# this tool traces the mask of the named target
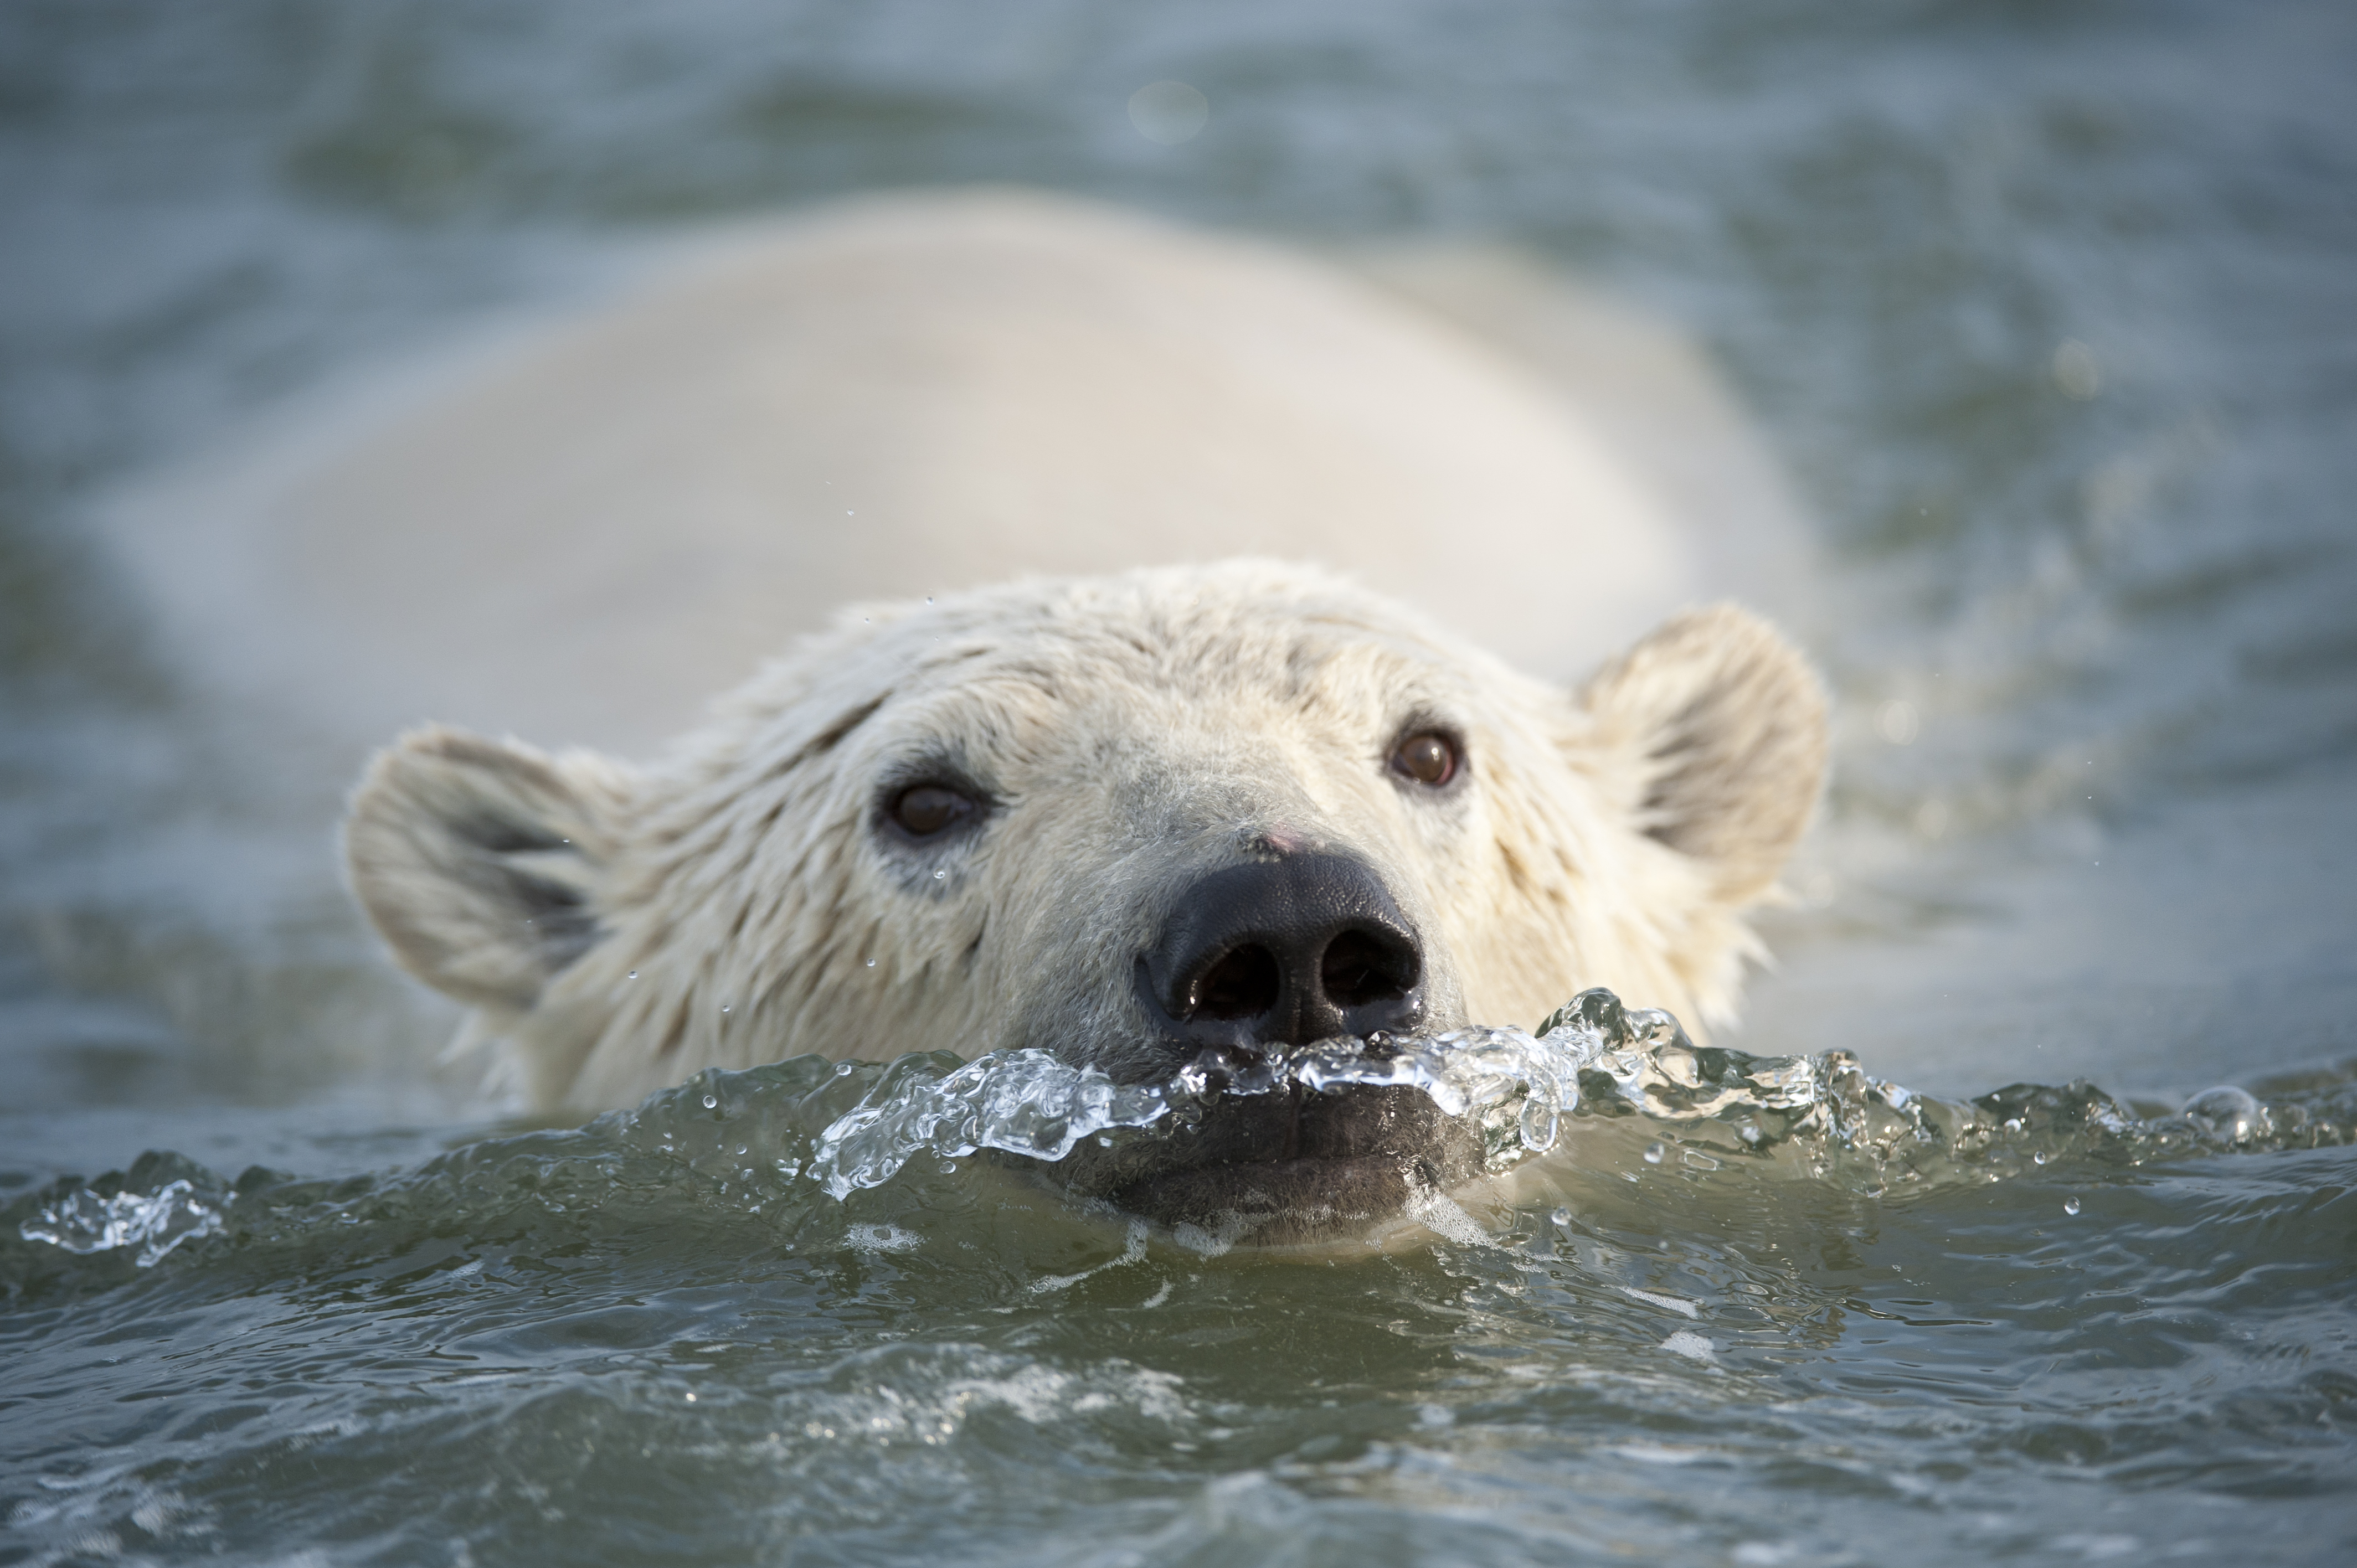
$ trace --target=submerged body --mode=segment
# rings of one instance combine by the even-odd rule
[[[855,601],[933,596],[1026,575],[1082,575],[1254,554],[1335,566],[1536,675],[1572,681],[1681,605],[1727,596],[1787,609],[1807,588],[1804,533],[1775,466],[1700,353],[1679,334],[1507,253],[1459,248],[1329,261],[1059,198],[992,190],[866,199],[690,244],[630,285],[448,359],[331,397],[270,440],[163,478],[113,509],[110,535],[151,606],[175,667],[325,741],[343,779],[389,733],[426,719],[645,757],[692,726],[703,704]]]

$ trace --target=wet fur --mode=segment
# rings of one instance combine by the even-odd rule
[[[1429,1024],[1532,1023],[1577,989],[1600,983],[1705,1026],[1730,1015],[1752,939],[1740,914],[1765,894],[1815,805],[1824,762],[1824,698],[1807,665],[1764,623],[1727,606],[1688,613],[1641,642],[1575,694],[1523,676],[1410,612],[1325,572],[1260,561],[986,588],[940,603],[854,608],[724,701],[712,722],[648,769],[429,728],[381,755],[355,796],[346,834],[352,886],[405,967],[477,1009],[468,1030],[544,1109],[618,1106],[707,1067],[743,1067],[809,1051],[845,1058],[1037,1046],[1127,1080],[1165,1076],[1179,1064],[1138,1008],[1129,973],[1182,889],[1272,830],[1365,859],[1425,936]],[[908,843],[880,814],[895,782],[951,774],[990,808],[948,843]],[[1405,727],[1439,724],[1464,739],[1466,775],[1440,792],[1406,789],[1383,764]]]

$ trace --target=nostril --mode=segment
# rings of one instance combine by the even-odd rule
[[[1282,992],[1282,972],[1276,958],[1266,947],[1249,945],[1230,950],[1201,975],[1190,991],[1189,1015],[1227,1021],[1255,1017],[1274,1010]]]
[[[1403,998],[1416,983],[1421,967],[1413,950],[1362,930],[1351,929],[1339,934],[1328,947],[1320,963],[1320,985],[1327,998],[1336,1005],[1347,1009]]]

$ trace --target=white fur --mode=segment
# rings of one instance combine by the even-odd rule
[[[580,757],[554,762],[436,729],[414,736],[380,759],[355,800],[349,835],[354,886],[406,964],[483,1010],[478,1033],[501,1041],[537,1102],[582,1108],[620,1104],[708,1066],[741,1067],[807,1051],[848,1058],[1037,1045],[1135,1076],[1154,1045],[1131,997],[1130,971],[1189,881],[1270,832],[1372,865],[1423,938],[1435,1023],[1532,1023],[1578,988],[1598,983],[1702,1023],[1727,1015],[1750,940],[1737,916],[1763,893],[1813,809],[1823,761],[1823,703],[1805,665],[1758,620],[1726,607],[1682,618],[1605,672],[1582,699],[1527,678],[1348,582],[1317,570],[1243,561],[1092,579],[1024,582],[927,604],[859,607],[735,693],[710,725],[635,779]],[[896,782],[949,767],[995,804],[984,827],[943,851],[912,851],[879,820]],[[578,957],[539,955],[500,867],[576,890],[598,936]],[[1466,774],[1449,791],[1422,791],[1386,767],[1398,736],[1428,725],[1462,738]],[[522,846],[506,852],[429,849],[451,821],[502,825],[473,836]],[[507,908],[514,951],[496,963],[439,933],[481,940]],[[477,773],[476,795],[453,808],[453,766]],[[500,995],[474,978],[483,971],[520,977]]]

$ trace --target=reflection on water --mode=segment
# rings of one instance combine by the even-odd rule
[[[38,1562],[210,1555],[417,1561],[1286,1561],[2082,1562],[2179,1553],[2336,1562],[2349,1550],[2357,1356],[2342,1060],[2357,1044],[2357,640],[2350,633],[2357,163],[2346,8],[1686,3],[1645,6],[1092,5],[285,5],[229,0],[197,8],[17,4],[0,24],[0,1075],[1,1555]],[[137,469],[529,302],[597,287],[651,237],[879,183],[1028,181],[1323,244],[1438,232],[1508,237],[1688,325],[1741,382],[1821,515],[1836,573],[1811,642],[1842,699],[1836,792],[1740,1041],[1761,1058],[1653,1051],[1634,1078],[1555,1078],[1561,1152],[1468,1208],[1476,1234],[1331,1265],[1191,1251],[1046,1196],[990,1159],[921,1157],[835,1201],[807,1173],[828,1127],[950,1082],[952,1064],[765,1069],[580,1130],[501,1133],[421,1162],[414,1125],[476,1114],[434,1097],[435,1023],[382,974],[274,801],[239,794],[241,738],[189,707],[81,532],[86,511]],[[1129,106],[1161,81],[1203,95],[1195,134],[1148,140]],[[92,1184],[48,1185],[147,1147],[190,1150]],[[2083,1079],[2114,1091],[1984,1096],[1988,1085]],[[1847,1077],[1829,1047],[1931,1097]]]

